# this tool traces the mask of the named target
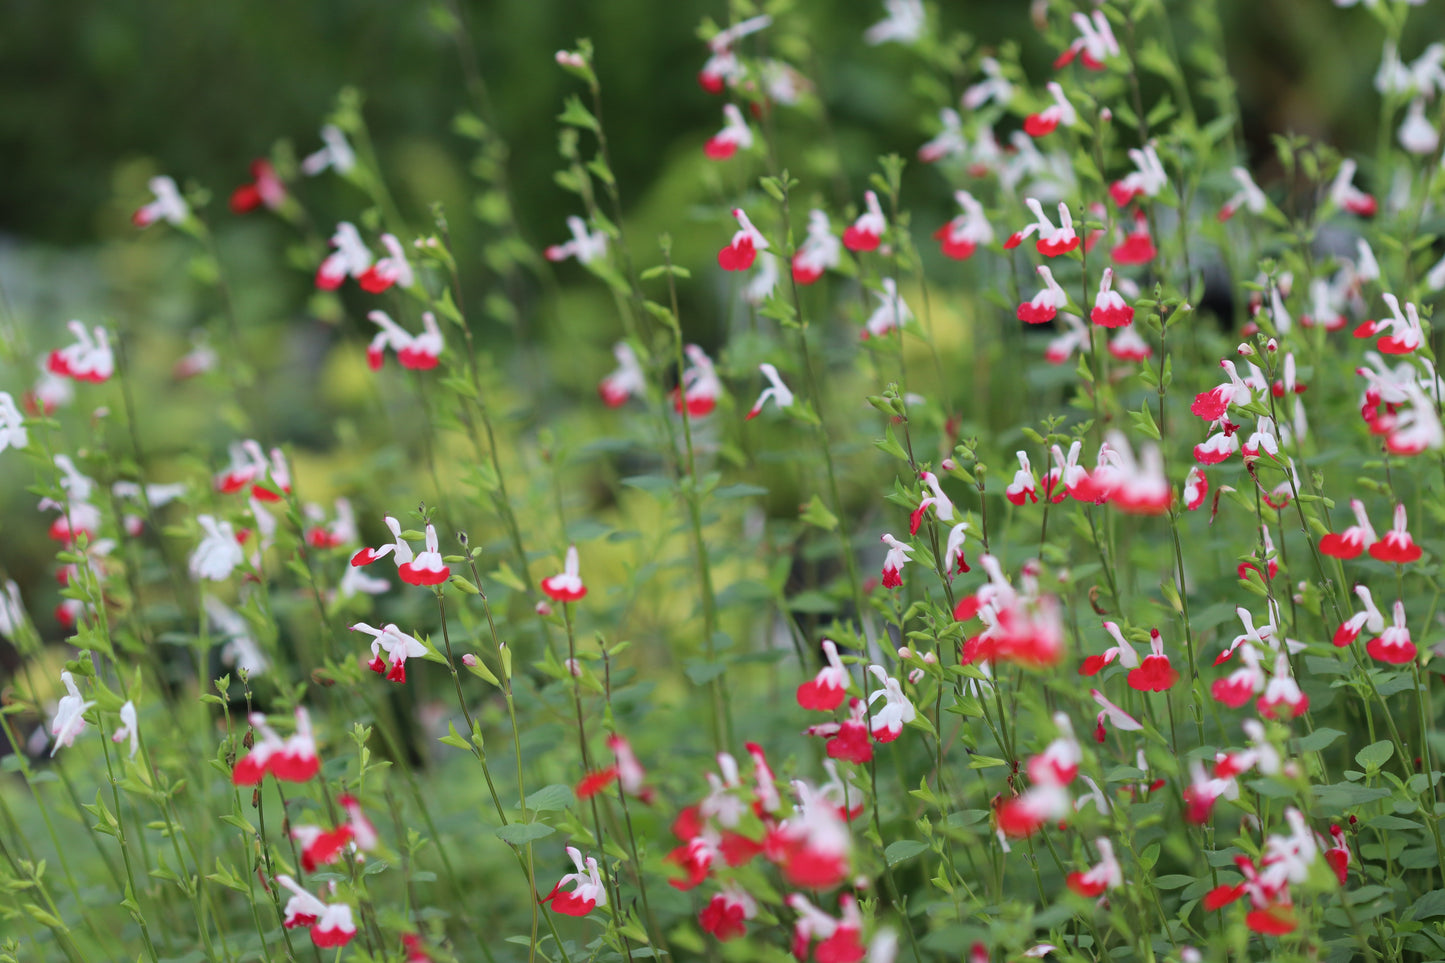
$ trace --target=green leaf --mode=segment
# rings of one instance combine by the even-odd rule
[[[1365,747],[1356,753],[1355,759],[1362,769],[1368,772],[1377,770],[1394,755],[1394,745],[1389,740],[1380,740]]]
[[[975,754],[970,757],[969,766],[970,769],[978,769],[1005,766],[1009,765],[1007,760],[990,756]]]
[[[1438,889],[1424,894],[1412,904],[1406,915],[1409,920],[1423,920],[1431,918],[1445,916],[1445,889]]]
[[[690,660],[685,668],[685,673],[694,684],[700,686],[705,685],[722,675],[726,670],[726,665],[718,662],[709,662],[701,660]]]
[[[570,126],[587,129],[595,132],[600,128],[595,118],[587,108],[583,105],[578,97],[574,95],[567,98],[563,112],[556,118],[560,123]]]
[[[530,823],[513,823],[497,828],[493,833],[501,840],[511,845],[520,847],[526,844],[552,835],[555,831],[551,826],[537,822]]]
[[[834,531],[838,524],[838,519],[823,503],[819,495],[815,493],[805,509],[800,516],[801,521],[827,531]]]
[[[525,805],[529,810],[541,812],[546,811],[562,811],[568,809],[575,800],[571,787],[564,784],[552,784],[526,796]]]
[[[915,840],[899,840],[888,845],[885,850],[885,859],[889,867],[894,866],[923,852],[928,848],[925,843]]]
[[[1331,728],[1321,727],[1299,739],[1298,744],[1301,752],[1313,752],[1322,750],[1330,746],[1341,737],[1345,735],[1343,731]]]

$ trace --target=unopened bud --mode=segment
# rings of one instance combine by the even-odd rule
[[[574,658],[568,658],[564,663],[568,671],[575,677],[580,678],[582,674],[582,667],[580,662]]]
[[[461,656],[461,661],[463,665],[469,668],[475,667],[478,663],[477,657],[471,653],[466,653]]]
[[[1104,107],[1100,112],[1099,119],[1101,123],[1108,123],[1112,121],[1112,112],[1108,107]]]
[[[1278,344],[1276,339],[1270,338],[1266,345],[1266,350],[1272,353],[1276,352],[1278,349]]]
[[[1239,356],[1246,357],[1251,357],[1255,355],[1254,348],[1246,342],[1243,342],[1238,345],[1237,352]]]
[[[555,55],[556,62],[561,66],[576,69],[584,69],[586,65],[584,59],[577,53],[573,51],[558,50]]]
[[[911,658],[912,654],[913,654],[910,648],[906,646],[902,646],[898,648],[897,653],[898,657],[905,660]]]

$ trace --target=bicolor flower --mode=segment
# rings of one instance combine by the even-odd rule
[[[1143,149],[1131,148],[1127,153],[1137,169],[1109,186],[1110,194],[1118,207],[1125,207],[1130,201],[1142,196],[1152,198],[1157,196],[1168,183],[1167,175],[1153,145],[1148,143]],[[1101,19],[1103,13],[1096,13]]]
[[[1377,212],[1378,204],[1375,198],[1354,186],[1353,181],[1357,168],[1356,161],[1347,158],[1342,161],[1337,174],[1331,185],[1328,196],[1331,202],[1338,207],[1362,217],[1371,217]]]
[[[961,98],[962,107],[973,112],[991,101],[1006,107],[1013,97],[1015,86],[1004,77],[1002,67],[995,57],[986,56],[980,59],[979,67],[984,72],[984,79],[968,87]]]
[[[233,572],[244,560],[244,554],[234,529],[229,521],[219,520],[207,513],[196,517],[203,534],[202,540],[189,558],[189,571],[195,580],[225,581]]]
[[[929,507],[933,507],[937,520],[950,523],[954,516],[954,505],[942,490],[937,476],[929,471],[922,471],[919,476],[931,493],[923,498],[918,507],[910,516],[910,535],[915,535],[920,527],[923,515]]]
[[[863,341],[873,337],[881,337],[904,325],[914,317],[911,310],[901,296],[898,290],[896,281],[889,276],[880,280],[882,290],[873,292],[878,301],[877,305],[865,325],[862,335]]]
[[[1140,731],[1144,727],[1133,716],[1111,701],[1099,689],[1091,689],[1090,694],[1100,709],[1096,719],[1095,740],[1102,744],[1106,739],[1105,719],[1121,731]]]
[[[1057,444],[1050,447],[1054,465],[1043,479],[1044,494],[1054,503],[1061,502],[1067,496],[1082,501],[1093,501],[1094,490],[1087,469],[1077,463],[1082,449],[1082,443],[1076,440],[1071,443],[1067,456]]]
[[[1393,611],[1393,624],[1385,628],[1378,637],[1371,640],[1366,646],[1367,653],[1378,661],[1395,665],[1407,664],[1413,661],[1418,653],[1417,646],[1413,642],[1407,625],[1403,601],[1397,599]]]
[[[802,894],[790,894],[787,899],[788,906],[800,915],[794,926],[792,949],[794,957],[800,961],[806,960],[812,947],[815,963],[860,963],[868,951],[860,940],[863,922],[854,897],[845,893],[839,897],[841,916],[837,920],[814,906]],[[821,941],[813,948],[813,940]]]
[[[236,761],[232,774],[233,784],[238,785],[257,785],[268,772],[281,781],[306,782],[319,772],[320,762],[306,709],[298,706],[295,710],[296,732],[289,738],[284,740],[268,725],[265,715],[253,712],[248,718],[250,725],[261,736],[260,741],[255,742],[246,756]]]
[[[252,181],[242,185],[235,189],[230,198],[230,209],[237,214],[244,214],[263,206],[270,210],[277,210],[285,203],[287,196],[284,184],[277,175],[271,162],[264,158],[258,158],[251,163],[250,169]]]
[[[924,163],[935,163],[949,157],[962,157],[968,148],[962,133],[961,117],[953,108],[942,108],[939,114],[941,131],[918,149],[918,159]]]
[[[337,498],[334,503],[336,516],[331,522],[326,521],[324,509],[314,504],[307,504],[302,510],[308,524],[304,536],[308,546],[319,549],[335,548],[353,544],[359,540],[354,513],[349,500],[345,498]]]
[[[1120,294],[1112,290],[1113,276],[1113,268],[1105,268],[1102,274],[1099,291],[1090,316],[1092,322],[1102,327],[1115,328],[1131,324],[1134,317],[1134,309],[1126,303]]]
[[[1417,97],[1412,100],[1407,110],[1405,118],[1398,131],[1399,144],[1408,152],[1418,155],[1432,154],[1438,146],[1440,137],[1438,130],[1425,116],[1425,102],[1423,97]]]
[[[127,700],[118,712],[121,724],[112,735],[112,741],[118,743],[124,741],[128,738],[130,743],[129,757],[134,759],[139,747],[139,740],[137,711],[133,701]]]
[[[743,298],[746,303],[756,306],[762,305],[773,296],[780,276],[779,267],[779,258],[771,252],[764,251],[759,255],[754,272],[743,289]]]
[[[1402,312],[1398,299],[1392,293],[1386,292],[1380,295],[1392,311],[1392,318],[1384,321],[1366,321],[1356,328],[1354,333],[1357,338],[1367,337],[1382,331],[1389,331],[1377,340],[1377,348],[1384,354],[1400,355],[1412,353],[1424,343],[1424,335],[1416,304],[1407,301]]]
[[[753,145],[753,133],[736,105],[728,102],[723,108],[725,123],[724,127],[706,142],[704,149],[706,156],[715,160],[724,160],[730,158],[739,150],[749,150]]]
[[[278,874],[275,881],[293,894],[284,907],[283,925],[287,928],[309,927],[312,941],[319,948],[341,947],[345,945],[355,936],[356,930],[349,905],[340,903],[328,905],[306,890],[285,874]]]
[[[645,375],[634,351],[626,342],[619,341],[613,347],[613,354],[619,366],[600,381],[598,389],[600,397],[607,406],[614,408],[622,406],[630,397],[641,396],[645,393],[646,384]]]
[[[1152,356],[1152,349],[1139,332],[1132,324],[1119,328],[1109,342],[1107,347],[1111,356],[1122,361],[1133,362],[1144,362]]]
[[[1445,431],[1432,403],[1414,382],[1406,386],[1405,390],[1411,406],[1400,411],[1386,430],[1386,447],[1393,455],[1415,455],[1427,450],[1436,450],[1445,445]]]
[[[414,637],[401,632],[394,623],[388,623],[379,630],[364,622],[357,622],[350,627],[352,631],[360,631],[373,637],[371,645],[372,658],[368,664],[369,668],[379,674],[385,673],[387,680],[402,683],[406,681],[405,663],[407,659],[425,656],[429,651],[427,646]]]
[[[1151,654],[1145,657],[1138,666],[1127,675],[1127,682],[1130,687],[1139,691],[1159,692],[1169,690],[1179,679],[1179,673],[1172,666],[1168,656],[1164,653],[1161,632],[1156,628],[1151,631]]]
[[[1404,503],[1398,503],[1395,508],[1393,528],[1368,547],[1371,558],[1388,563],[1405,564],[1418,560],[1422,554],[1422,549],[1415,544],[1407,528],[1407,513]]]
[[[335,250],[324,259],[319,266],[315,278],[316,287],[323,290],[334,290],[340,287],[347,277],[360,278],[372,267],[373,257],[354,225],[349,222],[339,222],[336,230],[329,242]]]
[[[387,515],[384,519],[394,538],[394,542],[374,549],[364,547],[352,556],[351,566],[368,565],[390,554],[397,566],[400,577],[409,584],[431,586],[440,584],[450,576],[450,569],[443,562],[434,524],[427,523],[425,535],[425,551],[414,555],[411,547],[402,537],[400,523],[392,516]]]
[[[790,885],[802,889],[828,890],[842,883],[848,877],[852,837],[837,807],[829,797],[799,779],[791,783],[799,801],[794,813],[769,831],[764,843],[764,851],[768,859],[781,867],[784,880]]]
[[[13,580],[7,580],[0,589],[0,636],[13,642],[20,628],[27,623],[26,614],[17,583]]]
[[[1357,499],[1352,499],[1350,505],[1357,523],[1347,528],[1343,533],[1329,533],[1321,537],[1318,548],[1322,554],[1341,559],[1351,559],[1360,555],[1368,545],[1382,544],[1371,525],[1362,502]]]
[[[750,420],[760,414],[763,407],[769,399],[773,400],[780,409],[785,409],[791,407],[794,401],[794,395],[782,381],[777,369],[770,363],[764,362],[759,364],[759,369],[768,381],[770,385],[762,391],[754,405],[745,416],[745,420]]]
[[[1074,250],[1081,241],[1074,230],[1071,214],[1066,203],[1059,202],[1060,225],[1056,227],[1043,210],[1040,201],[1034,197],[1029,197],[1024,200],[1036,219],[1011,236],[1004,244],[1004,249],[1012,249],[1037,232],[1036,250],[1042,255],[1052,258]]]
[[[428,311],[422,313],[423,334],[413,335],[402,328],[383,311],[374,309],[366,316],[381,329],[368,345],[367,354],[368,364],[372,370],[380,370],[384,364],[386,348],[391,348],[395,352],[402,367],[413,370],[432,370],[438,365],[440,355],[445,347],[442,333],[434,314]]]
[[[210,629],[214,636],[225,640],[220,652],[221,662],[253,677],[265,671],[271,665],[253,636],[253,632],[245,619],[209,594],[203,594],[202,601]]]
[[[753,225],[744,211],[740,208],[736,208],[731,212],[740,226],[727,246],[721,249],[718,254],[718,264],[723,270],[730,271],[746,270],[751,267],[758,251],[765,250],[770,246],[767,240]]]
[[[865,43],[874,46],[889,42],[897,42],[903,44],[913,44],[921,38],[926,24],[926,15],[922,0],[884,0],[886,15],[885,19],[869,27],[864,34]]]
[[[691,365],[682,372],[681,386],[672,390],[673,409],[681,413],[685,406],[688,417],[695,418],[704,417],[712,412],[722,391],[722,386],[712,361],[699,345],[689,344],[683,349]]]
[[[575,545],[569,547],[566,553],[563,572],[543,579],[540,584],[544,592],[555,601],[564,602],[575,602],[586,596],[587,590],[580,577],[578,552]]]
[[[1231,169],[1232,176],[1240,186],[1240,190],[1229,198],[1220,209],[1217,216],[1220,222],[1228,220],[1242,207],[1257,215],[1263,213],[1269,204],[1266,196],[1253,180],[1246,168],[1236,166]]]
[[[870,722],[870,731],[878,742],[890,742],[897,739],[905,724],[914,720],[916,712],[912,703],[903,692],[897,679],[888,676],[882,666],[870,665],[867,670],[879,681],[881,688],[875,689],[869,697],[869,704],[877,702],[880,698],[884,700],[883,706],[875,712]]]
[[[882,585],[886,588],[894,588],[902,586],[901,575],[901,570],[911,559],[913,547],[897,540],[890,533],[886,533],[881,536],[881,541],[888,545],[889,549],[883,564],[882,575]]]
[[[758,912],[756,902],[744,891],[735,884],[727,884],[721,892],[715,895],[699,914],[699,924],[704,931],[710,933],[722,943],[746,934],[746,921],[754,918]]]
[[[1124,266],[1146,264],[1154,258],[1158,252],[1151,235],[1147,218],[1142,211],[1135,214],[1133,226],[1124,236],[1122,241],[1111,250],[1111,257],[1115,263]]]
[[[746,19],[718,32],[708,42],[711,54],[698,75],[698,80],[703,89],[713,94],[720,94],[726,85],[734,85],[743,77],[743,68],[732,48],[740,39],[762,30],[772,24],[772,18],[765,14]]]
[[[1092,15],[1092,19],[1081,12],[1075,12],[1071,19],[1081,35],[1055,60],[1054,69],[1061,69],[1069,64],[1079,54],[1081,63],[1088,69],[1098,71],[1105,70],[1104,60],[1108,57],[1120,55],[1120,48],[1103,11],[1095,10]]]
[[[596,859],[588,856],[585,861],[577,848],[569,846],[565,848],[577,872],[565,874],[548,894],[539,901],[545,903],[551,901],[554,911],[571,916],[585,916],[596,907],[607,905],[607,897]],[[569,884],[574,884],[572,891],[563,891],[562,887]]]
[[[411,288],[415,281],[415,275],[406,257],[404,250],[396,235],[385,233],[380,236],[380,241],[388,253],[360,274],[357,279],[360,287],[368,293],[377,294],[385,291],[394,285],[404,289]]]
[[[944,572],[950,575],[970,572],[970,568],[964,555],[964,546],[967,533],[970,527],[968,522],[964,521],[955,525],[951,528],[947,539],[943,562]]]
[[[1237,799],[1239,792],[1238,781],[1232,777],[1212,776],[1206,771],[1204,765],[1196,759],[1190,763],[1191,783],[1183,789],[1183,796],[1186,806],[1186,817],[1188,821],[1197,825],[1207,824],[1211,819],[1214,806],[1220,798]]]
[[[1027,498],[1030,502],[1037,503],[1036,481],[1026,452],[1021,450],[1016,452],[1019,466],[1012,481],[1005,489],[1005,496],[1012,505],[1022,505]]]
[[[1114,621],[1104,621],[1103,627],[1115,641],[1115,645],[1108,648],[1102,654],[1087,656],[1079,667],[1079,675],[1093,676],[1117,659],[1122,666],[1133,669],[1138,667],[1140,663],[1137,654],[1130,643],[1125,639],[1119,626]]]
[[[792,276],[798,284],[808,285],[817,281],[827,269],[837,269],[841,256],[841,242],[831,231],[830,221],[826,213],[820,209],[810,210],[806,237],[793,256],[792,265]]]
[[[558,262],[574,256],[580,263],[585,265],[606,255],[608,243],[607,235],[603,230],[588,231],[586,222],[574,215],[567,218],[566,223],[571,234],[571,239],[561,244],[548,246],[543,253],[549,261]]]
[[[841,722],[825,723],[808,727],[804,734],[826,738],[826,753],[830,759],[839,759],[861,765],[865,764],[873,758],[873,752],[868,724],[868,706],[861,698],[849,699],[849,717]]]
[[[1309,699],[1302,691],[1292,674],[1287,653],[1282,651],[1277,654],[1273,674],[1263,693],[1256,701],[1256,710],[1265,718],[1297,718],[1308,709]]]
[[[356,157],[343,132],[334,124],[326,124],[321,129],[320,133],[324,146],[301,161],[301,169],[307,176],[314,176],[329,168],[334,169],[338,174],[345,175],[355,167]]]
[[[842,243],[847,249],[856,253],[872,251],[878,248],[888,225],[875,192],[870,190],[865,192],[865,211],[843,232]]]
[[[1232,708],[1240,708],[1265,687],[1266,679],[1260,664],[1260,655],[1253,645],[1243,645],[1238,648],[1244,664],[1225,678],[1216,680],[1211,687],[1211,694],[1218,701]]]
[[[1219,364],[1227,373],[1229,381],[1209,391],[1199,393],[1191,406],[1191,411],[1206,421],[1220,421],[1230,406],[1245,406],[1253,400],[1252,388],[1241,379],[1233,361],[1224,358]]]
[[[1071,126],[1077,122],[1078,117],[1076,111],[1065,95],[1062,87],[1056,82],[1049,82],[1046,86],[1055,103],[1043,110],[1027,116],[1024,122],[1024,130],[1030,137],[1040,138],[1053,132],[1061,123],[1065,126]]]
[[[1123,873],[1113,853],[1112,845],[1107,838],[1100,838],[1094,841],[1100,857],[1099,862],[1086,872],[1072,872],[1067,875],[1066,883],[1070,890],[1082,896],[1091,897],[1099,896],[1107,889],[1116,889],[1123,885]]]
[[[942,253],[951,259],[964,260],[972,256],[980,245],[991,244],[994,239],[994,232],[985,215],[983,207],[968,191],[958,190],[953,197],[964,211],[936,231],[933,236],[940,242]]]
[[[1186,510],[1195,511],[1202,507],[1209,490],[1208,480],[1204,471],[1197,465],[1191,467],[1183,488],[1182,497]]]
[[[77,340],[65,348],[52,351],[48,357],[47,368],[50,373],[80,381],[102,384],[114,374],[114,358],[107,330],[99,325],[89,331],[79,320],[72,320],[66,325]]]
[[[185,222],[189,216],[189,209],[174,180],[168,176],[155,176],[148,181],[148,187],[154,197],[152,202],[136,210],[132,216],[132,222],[136,227],[145,228],[160,220],[164,220],[175,226],[179,226]]]
[[[1017,310],[1017,316],[1020,321],[1031,324],[1042,324],[1053,320],[1059,310],[1067,306],[1068,298],[1064,290],[1054,279],[1052,273],[1047,265],[1038,265],[1037,273],[1044,279],[1045,285],[1031,300],[1020,304]]]
[[[55,741],[49,756],[53,757],[60,747],[71,747],[76,738],[85,728],[84,712],[95,705],[95,701],[85,701],[69,671],[61,671],[60,678],[67,691],[67,695],[62,697],[58,702],[55,714],[51,722],[50,732]]]

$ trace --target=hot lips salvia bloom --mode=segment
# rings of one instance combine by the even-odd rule
[[[316,775],[320,767],[320,763],[306,710],[298,706],[295,710],[296,731],[294,735],[284,740],[269,726],[264,714],[254,712],[248,717],[252,727],[262,738],[251,747],[248,755],[236,761],[232,775],[234,785],[257,785],[268,772],[281,781],[304,782]]]
[[[390,554],[396,562],[399,574],[403,581],[413,585],[432,586],[440,584],[450,576],[450,569],[443,561],[439,551],[439,543],[434,525],[428,523],[425,532],[425,551],[414,555],[412,548],[402,536],[401,524],[393,516],[387,515],[384,520],[394,537],[394,542],[376,549],[362,548],[351,559],[351,566],[368,565]]]
[[[575,546],[569,546],[566,554],[563,572],[541,580],[541,586],[544,592],[555,601],[564,602],[575,602],[586,596],[588,590],[581,580],[578,552]]]

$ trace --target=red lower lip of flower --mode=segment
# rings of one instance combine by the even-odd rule
[[[753,263],[756,256],[756,251],[753,243],[749,238],[744,238],[720,250],[717,258],[720,268],[726,271],[739,271],[748,269]]]
[[[1053,320],[1058,310],[1051,305],[1045,306],[1036,306],[1028,302],[1019,304],[1017,311],[1017,316],[1020,321],[1032,324],[1042,324]]]
[[[447,565],[438,570],[418,568],[411,563],[406,563],[398,567],[399,574],[403,581],[413,585],[426,586],[434,586],[446,581],[450,574],[450,570]],[[357,564],[354,558],[352,564]],[[363,562],[359,564],[367,564]]]
[[[873,251],[878,247],[881,241],[880,235],[869,231],[860,229],[855,226],[851,226],[844,230],[842,241],[845,247],[849,250],[858,253]]]

